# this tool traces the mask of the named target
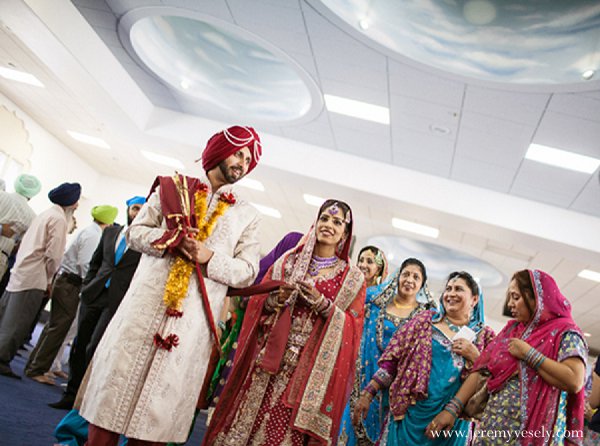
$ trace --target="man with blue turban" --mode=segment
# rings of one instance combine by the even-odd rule
[[[79,302],[79,295],[83,280],[86,276],[91,258],[100,240],[103,230],[108,226],[113,224],[118,212],[118,208],[108,205],[100,205],[92,208],[91,213],[93,220],[92,224],[81,230],[70,245],[64,255],[60,269],[53,283],[51,295],[51,306],[49,319],[44,328],[35,347],[32,351],[25,367],[25,375],[40,383],[54,385],[55,383],[52,374],[48,373],[57,354],[75,318]]]
[[[0,375],[21,379],[10,369],[10,363],[14,357],[18,348],[26,339],[34,322],[44,298],[50,293],[52,278],[60,266],[65,247],[69,221],[77,207],[81,192],[81,186],[77,183],[63,183],[49,192],[48,197],[54,205],[35,218],[23,236],[17,255],[15,264],[11,271],[10,280],[0,301]]]
[[[11,193],[0,191],[0,278],[6,273],[8,266],[8,260],[15,246],[23,235],[35,217],[35,213],[28,204],[29,200],[39,193],[41,187],[41,183],[35,176],[27,174],[22,174],[17,177],[14,184],[15,192]]]
[[[137,195],[126,201],[127,207],[127,226],[113,225],[105,229],[93,255],[81,289],[81,302],[78,315],[78,329],[71,350],[69,359],[70,373],[66,389],[61,400],[55,403],[48,404],[51,408],[71,409],[77,392],[91,358],[102,335],[124,296],[140,259],[140,253],[128,247],[125,235],[126,230],[138,214],[145,202],[145,198]]]

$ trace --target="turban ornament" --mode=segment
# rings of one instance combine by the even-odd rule
[[[234,126],[217,133],[209,139],[202,155],[202,164],[205,171],[208,172],[220,163],[243,147],[248,147],[251,153],[252,159],[248,168],[248,172],[252,171],[256,166],[262,153],[262,148],[259,136],[252,127],[240,126]]]
[[[249,136],[245,138],[237,136],[230,131],[230,128],[223,131],[225,137],[230,144],[236,147],[243,147],[248,146],[253,140],[253,145],[251,149],[251,154],[253,158],[254,163],[258,163],[262,152],[262,148],[260,140],[255,137],[255,133],[247,127],[240,126],[248,132]]]

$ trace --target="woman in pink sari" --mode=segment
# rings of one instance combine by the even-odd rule
[[[205,446],[284,445],[296,446],[315,445],[329,445],[338,432],[340,419],[352,386],[356,359],[362,333],[365,283],[363,274],[357,267],[350,265],[348,256],[352,233],[352,215],[347,203],[328,199],[321,208],[316,222],[307,235],[296,247],[282,256],[267,273],[261,286],[275,288],[271,293],[250,297],[240,336],[233,369],[219,400],[203,442]]]
[[[453,425],[465,404],[475,392],[480,374],[489,374],[487,389],[490,395],[476,434],[475,445],[517,444],[522,446],[581,445],[583,441],[584,397],[583,387],[587,354],[587,348],[583,335],[571,316],[571,304],[562,294],[551,276],[539,270],[523,270],[514,274],[507,293],[507,305],[513,317],[495,339],[484,351],[474,365],[472,373],[458,391],[451,407],[447,407],[435,417],[428,427],[430,437]]]

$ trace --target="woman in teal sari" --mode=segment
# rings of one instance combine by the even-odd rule
[[[455,394],[479,353],[494,337],[493,331],[484,325],[482,297],[477,284],[470,274],[463,272],[450,273],[441,301],[440,312],[426,311],[419,313],[397,330],[378,362],[379,368],[361,394],[353,413],[353,421],[357,424],[366,417],[371,401],[384,389],[388,389],[390,408],[389,415],[378,444],[391,446],[402,445],[445,445],[458,446],[467,444],[469,433],[470,423],[465,421],[457,422],[454,427],[455,434],[430,440],[426,435],[426,428],[436,414],[447,405]]]
[[[387,281],[381,285],[368,288],[365,306],[365,320],[353,391],[343,415],[338,443],[339,446],[358,445],[373,445],[380,434],[382,425],[387,416],[388,409],[387,392],[383,392],[371,402],[366,419],[357,425],[352,424],[351,413],[362,389],[377,370],[377,362],[396,330],[412,317],[430,306],[425,292],[427,276],[425,266],[418,259],[410,258],[404,261],[398,271]]]

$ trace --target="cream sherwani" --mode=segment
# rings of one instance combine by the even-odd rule
[[[210,331],[198,287],[197,276],[193,273],[183,305],[182,318],[166,317],[163,296],[165,285],[174,257],[152,248],[151,243],[162,236],[166,227],[162,217],[158,189],[150,197],[129,229],[127,235],[130,247],[143,253],[142,257],[129,289],[99,344],[93,359],[88,382],[80,411],[82,416],[95,425],[131,438],[161,442],[182,442],[186,440],[207,368],[212,346]],[[258,234],[259,218],[255,208],[239,199],[217,221],[215,229],[205,243],[215,253],[206,267],[205,283],[215,321],[221,311],[227,287],[242,287],[250,285],[258,272],[259,254]],[[153,338],[157,332],[163,336],[173,333],[179,337],[179,345],[170,351],[155,348]],[[217,196],[209,193],[209,215],[217,204]],[[223,186],[216,193],[231,192],[231,186]]]

